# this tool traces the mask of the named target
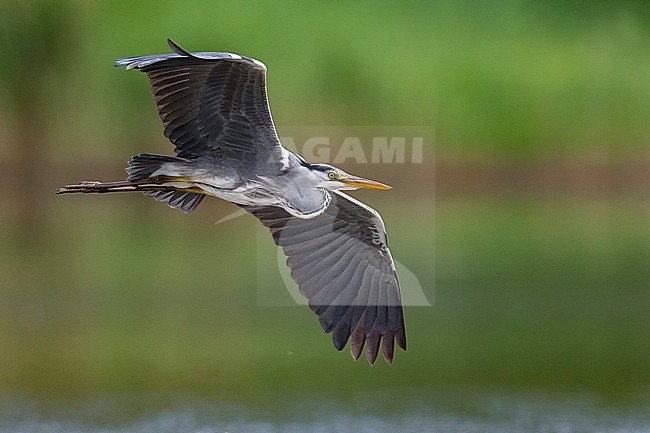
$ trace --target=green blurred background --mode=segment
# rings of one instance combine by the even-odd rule
[[[67,394],[142,391],[227,392],[235,398],[272,390],[316,390],[342,397],[356,389],[437,388],[460,385],[532,389],[566,387],[592,389],[608,393],[648,386],[650,377],[650,8],[646,2],[331,2],[324,4],[291,1],[230,3],[153,1],[55,2],[4,1],[0,13],[0,391]],[[257,222],[251,217],[213,225],[235,207],[217,200],[206,200],[193,215],[185,215],[138,195],[92,196],[54,196],[56,187],[84,179],[121,180],[126,159],[138,152],[172,153],[154,109],[144,75],[111,67],[117,57],[168,52],[167,36],[191,51],[228,51],[252,56],[266,62],[272,113],[281,136],[285,126],[402,125],[435,127],[436,190],[397,166],[365,165],[356,172],[397,186],[391,193],[355,194],[383,212],[394,256],[418,276],[434,306],[406,308],[409,351],[397,354],[394,366],[354,363],[348,354],[336,352],[307,307],[259,307],[256,262]]]

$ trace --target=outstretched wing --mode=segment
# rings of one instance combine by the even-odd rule
[[[164,133],[176,147],[176,153],[182,157],[212,156],[244,172],[261,174],[278,172],[283,169],[287,150],[281,146],[273,124],[267,99],[265,78],[266,68],[264,64],[254,59],[229,53],[213,52],[188,53],[168,39],[169,45],[175,53],[117,59],[115,66],[125,66],[129,69],[138,69],[147,74],[157,109],[165,129]]]
[[[367,360],[374,365],[381,342],[382,353],[387,362],[392,363],[395,342],[406,351],[406,339],[400,291],[394,263],[387,245],[383,221],[375,210],[343,193],[333,191],[331,203],[324,213],[311,219],[293,217],[280,207],[244,207],[247,211],[254,215],[270,230],[277,245],[283,248],[292,277],[299,287],[300,292],[309,300],[309,306],[319,317],[321,325],[327,333],[332,332],[335,347],[341,351],[350,339],[350,349],[355,361],[360,356],[365,344]]]

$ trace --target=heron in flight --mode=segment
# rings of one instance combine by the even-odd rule
[[[281,145],[272,120],[266,93],[266,66],[258,60],[239,55],[219,52],[187,52],[168,39],[174,53],[117,59],[115,66],[142,70],[148,77],[158,113],[164,126],[164,134],[175,146],[175,157],[144,153],[131,158],[127,166],[127,180],[107,183],[85,181],[57,189],[57,193],[98,193],[128,191],[139,191],[185,213],[193,212],[206,196],[214,196],[236,204],[259,219],[271,232],[275,243],[283,248],[293,278],[326,333],[332,333],[335,347],[341,351],[349,341],[351,354],[356,361],[365,347],[367,360],[373,365],[380,349],[386,361],[392,364],[395,343],[406,351],[406,338],[400,290],[394,263],[388,248],[384,225],[378,212],[341,191],[362,188],[388,191],[389,186],[353,175],[327,164],[312,164]]]

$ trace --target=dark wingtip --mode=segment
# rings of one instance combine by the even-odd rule
[[[170,39],[168,37],[167,42],[170,48],[176,53],[180,55],[191,57],[193,57],[191,53],[188,52],[183,49]]]
[[[350,351],[353,358],[356,362],[359,359],[363,351],[366,339],[365,334],[364,328],[365,318],[365,310],[364,310],[355,327],[350,336]]]
[[[347,340],[348,339],[343,339],[334,335],[333,338],[333,342],[335,347],[337,351],[342,351],[345,346],[346,346]]]
[[[332,332],[333,336],[333,341],[335,346],[338,351],[341,351],[346,346],[350,336],[349,326],[344,323],[336,327]]]
[[[396,341],[399,347],[405,351],[407,350],[407,346],[405,329],[401,327],[396,333]]]
[[[393,358],[394,354],[394,334],[392,331],[388,331],[382,338],[382,354],[386,362],[390,365],[392,365]]]
[[[366,358],[370,365],[374,365],[378,356],[382,337],[379,333],[375,323],[370,333],[366,337]]]

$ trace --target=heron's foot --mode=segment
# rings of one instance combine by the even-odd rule
[[[98,181],[83,181],[79,183],[71,185],[66,185],[57,189],[55,194],[60,194],[76,192],[91,192],[97,189],[98,186],[102,183]]]

